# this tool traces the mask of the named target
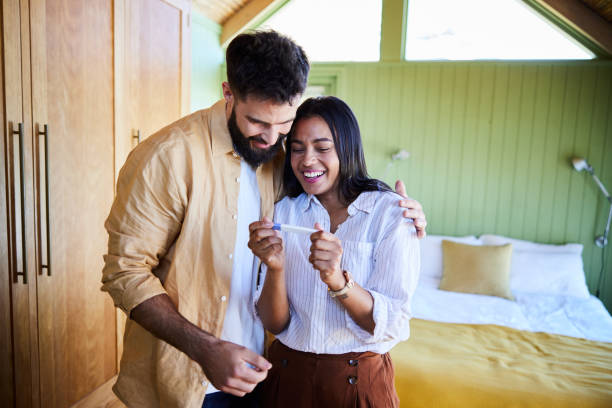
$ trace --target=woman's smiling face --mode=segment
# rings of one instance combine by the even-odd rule
[[[291,167],[297,179],[306,193],[316,195],[321,201],[322,196],[326,196],[334,200],[338,197],[338,184],[340,165],[339,159],[336,151],[331,131],[325,120],[318,116],[314,116],[299,120],[297,124],[291,141],[290,150]]]

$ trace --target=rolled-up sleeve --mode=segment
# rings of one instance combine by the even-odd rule
[[[105,264],[102,273],[102,290],[108,292],[116,305],[129,316],[133,308],[150,298],[166,292],[160,280],[153,272],[172,244],[180,230],[185,209],[185,198],[184,189],[177,181],[177,176],[172,166],[172,158],[163,146],[139,146],[129,157],[119,176],[116,196],[105,226],[109,236],[107,254],[103,256]]]
[[[374,301],[373,310],[373,317],[375,324],[374,332],[370,333],[357,325],[347,312],[346,316],[348,328],[362,341],[369,344],[384,342],[397,342],[408,339],[410,333],[409,322],[412,315],[410,303],[418,281],[420,265],[420,258],[419,243],[413,223],[404,219],[397,219],[386,235],[376,246],[374,252],[374,270],[363,288],[371,293]]]

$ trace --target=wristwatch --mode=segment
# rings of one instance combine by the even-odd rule
[[[346,282],[345,286],[341,289],[337,291],[334,291],[328,288],[328,292],[331,297],[334,298],[338,297],[343,298],[345,298],[349,295],[345,295],[350,289],[354,287],[355,283],[350,274],[348,271],[344,270],[343,272]]]

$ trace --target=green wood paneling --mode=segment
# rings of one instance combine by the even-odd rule
[[[479,113],[477,109],[469,109],[470,106],[479,106],[481,87],[481,77],[482,67],[473,67],[467,66],[468,72],[468,76],[466,80],[466,89],[467,93],[464,105],[464,119],[462,132],[459,136],[462,140],[461,159],[458,179],[459,193],[454,214],[456,222],[455,223],[454,235],[466,235],[472,226],[472,221],[463,215],[471,212],[475,185],[472,181],[475,176],[478,167],[477,160],[478,160],[477,151],[472,144],[466,142],[475,134],[478,123],[478,117]]]
[[[612,136],[612,129],[610,125],[611,105],[612,83],[612,76],[609,70],[605,70],[600,67],[597,71],[597,81],[593,112],[590,131],[590,142],[588,152],[589,161],[596,171],[602,181],[610,190],[612,183],[612,169],[609,163],[612,159],[609,147]],[[602,233],[609,206],[600,198],[601,194],[593,181],[589,180],[585,190],[585,198],[588,198],[588,203],[585,209],[587,220],[589,216],[588,210],[596,209],[596,220],[590,220],[593,229],[598,235]],[[585,253],[585,262],[589,262],[593,265],[601,265],[601,250],[591,245]],[[608,279],[605,295],[612,297],[612,279]],[[594,286],[597,281],[598,275],[593,273],[590,277],[590,283]],[[608,250],[608,259],[611,259],[610,244]],[[606,274],[610,276],[610,271]]]
[[[601,250],[593,245],[594,236],[602,233],[609,206],[587,173],[576,173],[568,163],[572,154],[586,157],[606,186],[612,191],[612,66],[610,62],[428,62],[336,64],[345,85],[338,93],[352,108],[360,122],[370,174],[392,184],[398,177],[405,181],[409,193],[423,204],[427,213],[430,233],[455,235],[493,233],[546,243],[581,242],[584,246],[583,258],[588,285],[594,293],[601,266]],[[608,308],[612,310],[612,243],[607,249],[608,263],[607,280],[601,296]],[[410,159],[389,165],[391,155],[403,147],[411,153]],[[323,69],[329,72],[330,64],[314,64],[312,72]]]

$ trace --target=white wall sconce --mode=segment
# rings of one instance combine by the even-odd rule
[[[603,235],[597,236],[595,238],[595,243],[598,247],[603,248],[607,245],[608,241],[608,235],[610,227],[612,216],[612,198],[608,192],[605,187],[596,175],[593,169],[584,158],[574,157],[571,161],[573,166],[577,172],[583,171],[583,170],[590,174],[610,204],[610,208],[605,230],[604,231]]]
[[[380,179],[384,179],[387,175],[389,170],[393,165],[394,161],[402,161],[407,159],[410,157],[410,153],[406,150],[405,149],[401,149],[395,153],[391,155],[391,159],[387,165],[384,172],[383,177]]]
[[[403,149],[402,149],[397,152],[391,156],[392,161],[400,160],[404,160],[410,157],[410,153],[407,151]]]

